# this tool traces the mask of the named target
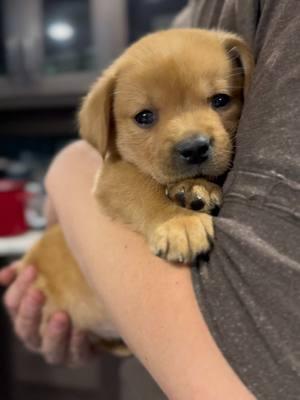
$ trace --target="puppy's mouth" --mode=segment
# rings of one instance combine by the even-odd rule
[[[197,139],[190,142],[190,140],[178,143],[173,149],[171,154],[169,168],[165,164],[164,172],[169,184],[180,180],[198,177],[212,177],[214,178],[224,174],[229,166],[229,161],[224,159],[219,159],[215,153],[215,151],[212,140],[205,137],[197,137]]]
[[[156,180],[162,184],[173,184],[185,179],[188,179],[204,177],[209,178],[210,180],[218,177],[222,175],[227,171],[229,166],[229,162],[225,165],[221,165],[215,162],[214,157],[211,155],[204,159],[200,162],[196,164],[188,164],[180,160],[172,160],[168,168],[165,164],[163,169],[155,173],[153,170],[153,176]]]

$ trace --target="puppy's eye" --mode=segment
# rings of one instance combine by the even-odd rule
[[[151,127],[156,121],[156,115],[153,111],[145,109],[138,113],[134,118],[136,122],[140,127],[145,128]]]
[[[231,99],[229,95],[220,93],[215,95],[211,98],[211,103],[212,107],[216,109],[224,107],[228,105],[229,104]]]

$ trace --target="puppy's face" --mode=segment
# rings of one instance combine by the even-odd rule
[[[162,184],[175,182],[185,178],[200,176],[217,176],[227,171],[232,155],[233,136],[236,129],[241,110],[245,85],[247,85],[252,64],[252,60],[243,42],[233,35],[197,29],[189,30],[170,30],[147,36],[128,49],[106,73],[94,87],[84,103],[80,116],[83,134],[103,153],[108,150],[130,162]]]

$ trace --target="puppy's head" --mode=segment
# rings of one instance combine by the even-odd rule
[[[103,156],[108,151],[130,162],[162,184],[171,183],[186,178],[198,176],[217,176],[223,174],[228,168],[232,155],[233,136],[236,130],[245,93],[248,88],[253,65],[252,57],[245,43],[236,35],[218,31],[210,31],[198,29],[175,29],[156,33],[146,36],[128,49],[112,66],[108,68],[92,88],[84,101],[79,115],[81,135],[100,151]]]

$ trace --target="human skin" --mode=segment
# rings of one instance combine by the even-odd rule
[[[31,287],[37,276],[37,272],[34,266],[29,266],[20,274],[16,276],[17,261],[7,267],[0,270],[0,285],[8,287],[3,298],[4,303],[13,323],[15,332],[22,341],[26,348],[32,351],[41,353],[48,363],[57,365],[59,364],[76,367],[83,366],[92,360],[99,357],[99,352],[89,341],[86,333],[73,328],[69,317],[67,313],[61,310],[54,313],[48,323],[48,328],[41,337],[39,333],[39,328],[42,317],[42,310],[45,303],[45,297],[39,289]],[[47,218],[49,226],[57,222],[57,216],[49,198],[45,202],[44,212]]]
[[[229,366],[211,336],[195,298],[189,266],[174,266],[152,255],[143,238],[119,223],[111,221],[100,209],[91,193],[94,176],[102,161],[97,153],[85,142],[77,142],[61,152],[51,166],[46,179],[46,186],[58,220],[63,228],[66,238],[88,281],[96,291],[107,309],[116,328],[133,352],[149,371],[168,397],[175,400],[196,399],[233,399],[245,400],[254,398]],[[25,298],[19,307],[21,311]]]

